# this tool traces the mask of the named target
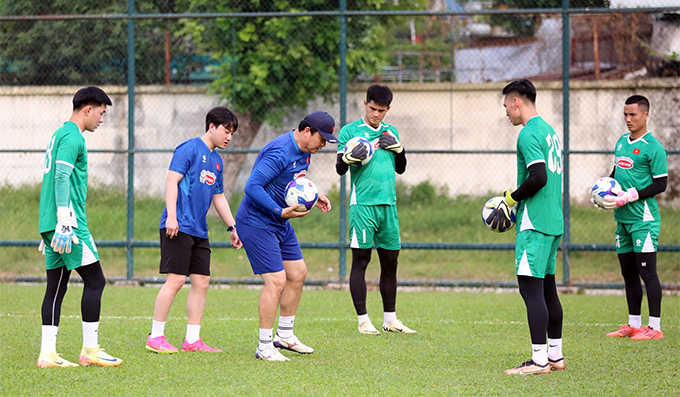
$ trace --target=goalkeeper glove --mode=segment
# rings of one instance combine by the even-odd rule
[[[344,152],[342,159],[346,164],[351,164],[355,163],[360,162],[366,159],[368,154],[368,150],[364,144],[358,144],[352,150]]]
[[[620,207],[628,203],[633,202],[639,199],[639,195],[636,188],[632,187],[626,191],[620,190],[616,192],[617,196],[609,195],[605,196],[603,199],[604,202],[603,205],[605,209],[612,209]]]
[[[401,153],[404,149],[402,145],[393,133],[387,131],[383,133],[379,139],[379,147],[388,150],[392,151],[396,153]]]
[[[69,208],[64,207],[57,208],[57,220],[58,220],[53,238],[51,242],[51,246],[55,252],[62,254],[71,252],[71,243],[78,244],[79,242],[70,224],[69,225],[71,217]]]
[[[485,221],[492,229],[497,230],[502,233],[509,229],[513,226],[513,222],[511,218],[512,207],[517,203],[511,196],[511,192],[507,189],[503,194],[503,198],[496,204],[492,202],[486,204],[486,207],[492,209],[492,211]]]
[[[44,240],[41,240],[38,248],[39,252],[44,256],[45,256],[45,245]]]

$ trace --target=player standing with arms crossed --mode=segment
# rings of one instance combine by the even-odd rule
[[[622,274],[624,280],[629,316],[629,321],[618,330],[607,334],[608,337],[629,337],[633,340],[664,339],[660,324],[662,290],[657,271],[656,253],[661,220],[657,201],[655,196],[665,191],[668,177],[667,152],[661,144],[647,129],[647,122],[650,106],[648,99],[639,95],[634,95],[625,100],[624,117],[630,133],[620,136],[615,148],[615,166],[610,176],[618,182],[622,189],[616,196],[604,196],[606,209],[615,209],[614,216],[617,223],[616,238],[616,246]],[[647,292],[649,311],[649,325],[642,329],[641,308],[643,293],[640,278],[644,281]]]
[[[236,216],[240,237],[254,273],[260,276],[264,283],[259,299],[259,341],[255,354],[255,358],[270,361],[289,361],[276,348],[284,349],[303,354],[313,353],[314,349],[301,343],[292,331],[301,296],[307,270],[295,232],[289,222],[289,218],[303,217],[309,213],[296,211],[296,206],[288,206],[285,202],[285,188],[295,178],[306,176],[312,154],[317,152],[328,143],[338,143],[333,133],[335,122],[327,112],[315,111],[304,118],[295,129],[272,140],[260,150],[244,189],[245,195]],[[320,193],[316,205],[324,214],[331,209],[331,204],[326,196]],[[279,322],[276,337],[272,338],[274,322],[280,305]]]
[[[400,251],[400,234],[396,203],[396,187],[395,172],[403,175],[407,163],[404,149],[399,140],[399,135],[396,128],[382,121],[389,110],[393,95],[387,86],[373,85],[368,88],[365,102],[365,115],[361,119],[343,127],[339,135],[339,140],[336,170],[339,175],[344,175],[349,168],[352,182],[349,207],[349,220],[350,246],[352,250],[352,265],[349,282],[351,295],[358,318],[358,331],[363,334],[381,334],[371,322],[366,310],[366,300],[367,290],[365,278],[365,271],[371,259],[372,249],[375,243],[381,265],[380,288],[384,311],[383,332],[416,333],[396,318],[397,274],[398,258]],[[362,166],[360,162],[367,157],[367,151],[363,145],[356,146],[353,151],[344,153],[344,145],[353,137],[363,137],[373,144],[376,149],[370,162]]]
[[[208,228],[206,217],[212,203],[223,222],[228,226],[232,246],[238,249],[241,245],[228,201],[224,195],[223,180],[223,161],[216,148],[225,149],[238,127],[238,119],[228,108],[220,106],[210,110],[206,116],[205,135],[184,142],[175,149],[166,180],[166,205],[162,214],[159,229],[160,233],[161,253],[160,273],[167,273],[167,278],[156,299],[152,324],[152,330],[147,339],[146,349],[156,353],[177,353],[177,349],[165,339],[165,325],[174,298],[189,277],[192,283],[187,300],[187,322],[186,337],[182,346],[182,351],[222,352],[205,344],[200,337],[200,330],[210,279],[210,251]]]
[[[123,360],[110,356],[99,347],[98,334],[101,306],[101,298],[106,282],[99,260],[98,251],[88,227],[86,212],[86,202],[88,179],[88,153],[83,135],[84,131],[94,132],[102,122],[107,106],[113,105],[110,99],[101,88],[91,86],[79,90],[73,97],[73,111],[69,120],[52,135],[46,153],[45,167],[41,191],[39,231],[42,238],[39,249],[45,256],[47,282],[46,291],[42,305],[42,335],[41,350],[37,363],[39,368],[56,367],[73,367],[78,366],[60,357],[56,351],[56,342],[63,299],[66,293],[71,272],[74,268],[82,278],[84,285],[81,305],[83,345],[79,358],[80,365],[120,366]]]
[[[560,370],[566,368],[562,352],[562,335],[563,313],[556,288],[555,273],[556,254],[564,229],[562,206],[562,147],[559,139],[553,128],[540,117],[535,108],[536,91],[534,86],[529,80],[521,79],[508,84],[503,90],[505,113],[514,126],[523,125],[517,139],[517,189],[513,191],[508,190],[503,193],[504,199],[487,219],[487,223],[497,226],[501,232],[511,226],[509,212],[514,205],[518,204],[515,256],[516,271],[520,293],[526,305],[532,345],[532,358],[514,369],[505,370],[506,374],[548,374],[553,369]]]

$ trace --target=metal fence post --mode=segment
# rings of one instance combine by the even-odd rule
[[[134,249],[133,245],[134,241],[134,160],[135,136],[134,132],[135,86],[135,23],[132,17],[135,13],[135,0],[128,0],[128,54],[127,52],[128,69],[128,150],[127,154],[128,158],[127,215],[127,243],[126,247],[127,253],[127,280],[133,279],[134,273]]]
[[[347,85],[347,67],[346,63],[347,51],[347,44],[346,17],[344,14],[347,8],[347,4],[346,0],[340,0],[339,10],[341,14],[339,26],[340,32],[339,52],[340,62],[339,98],[340,106],[340,120],[337,133],[346,124],[346,107]],[[338,240],[339,246],[339,278],[343,281],[346,277],[346,251],[345,247],[347,234],[347,223],[346,175],[340,176],[339,203],[340,211],[339,218],[339,236]]]
[[[562,33],[562,81],[563,103],[563,176],[563,201],[564,231],[562,243],[563,263],[563,284],[567,286],[570,282],[570,254],[569,250],[570,236],[570,218],[569,159],[570,155],[569,150],[569,143],[570,137],[569,133],[570,109],[569,103],[570,93],[569,89],[570,75],[570,31],[569,14],[566,12],[569,8],[569,0],[562,0],[562,6],[565,12],[562,13],[563,24]]]

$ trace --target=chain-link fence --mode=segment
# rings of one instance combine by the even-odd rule
[[[3,138],[0,155],[0,273],[6,277],[42,277],[42,260],[37,251],[37,216],[44,152],[49,137],[70,115],[72,94],[83,85],[99,85],[114,101],[97,133],[87,135],[90,183],[88,217],[108,277],[150,279],[158,273],[158,224],[164,203],[165,176],[175,146],[203,133],[205,113],[216,104],[225,104],[239,113],[239,129],[228,149],[223,151],[225,186],[235,212],[257,151],[270,139],[294,127],[311,110],[326,110],[343,126],[363,116],[365,92],[371,82],[384,82],[396,95],[385,121],[397,127],[408,154],[407,172],[397,178],[402,244],[400,279],[405,282],[443,284],[501,284],[514,282],[513,233],[493,234],[483,227],[479,213],[484,200],[516,184],[515,145],[518,129],[509,125],[503,108],[501,90],[511,80],[528,77],[538,86],[537,110],[563,139],[566,229],[558,262],[565,284],[612,285],[620,280],[614,245],[615,224],[611,212],[598,212],[589,205],[587,191],[596,179],[612,172],[614,143],[627,129],[622,117],[624,100],[635,93],[647,96],[651,103],[649,128],[668,150],[668,190],[659,196],[663,221],[659,244],[659,272],[664,283],[677,285],[680,275],[680,118],[680,60],[680,7],[665,0],[635,1],[580,0],[568,6],[553,0],[509,1],[471,1],[327,2],[205,1],[141,1],[67,4],[54,1],[5,0],[0,3],[0,122]],[[329,147],[314,156],[309,175],[334,202],[334,212],[323,217],[314,213],[294,224],[304,248],[310,280],[336,280],[345,276],[347,257],[346,202],[349,180],[334,173],[335,147]],[[252,277],[244,252],[218,248],[213,251],[213,278],[224,281],[247,280]],[[227,249],[229,236],[211,216],[211,246]]]

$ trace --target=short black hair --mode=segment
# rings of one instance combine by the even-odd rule
[[[313,127],[304,119],[302,120],[301,120],[298,126],[298,131],[302,131],[306,128],[309,127],[312,134],[316,133],[319,131]]]
[[[536,90],[532,82],[527,79],[521,79],[512,82],[505,87],[502,92],[505,96],[509,95],[514,93],[529,100],[533,104],[535,104],[536,96]]]
[[[390,88],[382,85],[374,84],[367,89],[366,102],[369,103],[372,101],[376,104],[386,106],[390,106],[393,98],[393,94]]]
[[[206,127],[205,131],[208,131],[209,127],[211,123],[217,127],[221,125],[227,130],[232,129],[234,133],[238,128],[238,120],[234,113],[226,107],[222,106],[218,106],[211,109],[206,116]]]
[[[73,110],[78,110],[84,107],[89,105],[100,106],[104,104],[112,107],[112,101],[105,92],[101,89],[97,87],[93,86],[89,86],[81,89],[77,91],[73,98]]]
[[[648,112],[650,108],[650,104],[647,98],[643,96],[639,95],[634,95],[630,97],[625,101],[625,105],[637,104],[641,111]]]

